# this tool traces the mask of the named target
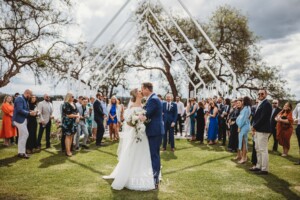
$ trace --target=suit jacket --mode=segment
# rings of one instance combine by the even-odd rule
[[[163,105],[163,119],[165,124],[168,123],[172,123],[172,122],[176,123],[178,115],[177,104],[173,102],[169,102],[171,103],[171,107],[168,111],[167,105],[169,104],[166,102],[164,102]]]
[[[274,112],[271,116],[270,123],[271,132],[276,132],[276,128],[277,122],[275,119],[275,118],[281,110],[281,109],[277,107]],[[272,110],[273,112],[273,109]]]
[[[14,107],[14,111],[12,120],[18,123],[22,124],[25,120],[25,119],[29,117],[29,108],[28,101],[23,95],[18,97],[15,100]]]
[[[38,110],[40,114],[39,117],[39,122],[41,123],[43,121],[47,124],[50,120],[51,117],[53,113],[53,107],[52,103],[48,102],[44,100],[45,101],[43,101],[39,103],[38,104]]]
[[[253,127],[256,131],[266,133],[270,133],[270,119],[272,111],[272,107],[268,100],[266,99],[262,101],[258,107],[253,117]]]
[[[95,121],[99,120],[103,120],[104,118],[104,114],[103,109],[101,103],[98,99],[96,99],[93,105],[94,115],[94,119]]]
[[[160,100],[157,96],[157,95],[153,93],[148,99],[146,105],[145,104],[146,115],[147,119],[150,119],[150,122],[146,124],[146,133],[148,137],[155,136],[163,135],[164,133],[163,121],[162,114],[162,104]]]

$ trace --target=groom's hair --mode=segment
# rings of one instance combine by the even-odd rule
[[[153,84],[149,82],[145,82],[142,84],[144,88],[146,88],[151,92],[153,92]]]

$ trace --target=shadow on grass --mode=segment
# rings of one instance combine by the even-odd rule
[[[101,149],[95,149],[98,151],[102,153],[104,153],[114,157],[117,157],[117,155],[113,153],[105,151]]]
[[[158,198],[158,196],[159,190],[143,191],[135,191],[124,188],[123,190],[115,190],[111,188],[111,195],[113,195],[109,198],[114,199],[138,199],[138,200],[142,199],[146,199],[157,200]],[[106,182],[110,185],[112,184],[113,180],[114,179],[105,179]]]
[[[286,156],[288,157],[283,157],[281,158],[283,158],[290,161],[294,163],[300,160],[298,159],[300,158],[296,158],[290,155]],[[269,155],[270,154],[277,156],[280,156],[281,157],[281,156],[280,152],[269,151]]]
[[[269,188],[275,192],[284,196],[284,199],[300,199],[300,196],[292,191],[290,188],[292,187],[288,182],[280,178],[274,174],[270,173],[267,175],[258,175],[254,172],[249,171],[249,169],[244,165],[237,165],[237,167],[244,169],[247,173],[251,174],[254,176],[258,176],[266,181],[265,185]]]
[[[161,159],[163,159],[165,161],[176,160],[177,159],[176,152],[177,151],[173,152],[169,151],[163,151],[165,152],[161,152],[160,157],[161,155]]]
[[[91,171],[91,172],[95,173],[99,175],[103,175],[105,174],[100,171],[96,170],[91,167],[88,166],[82,163],[76,161],[71,158],[70,159],[66,156],[63,154],[56,154],[53,152],[46,150],[44,151],[52,155],[46,158],[44,158],[40,160],[41,164],[39,167],[40,168],[46,168],[55,165],[65,163],[66,161],[67,160],[72,163],[81,166],[81,167]]]
[[[212,145],[204,144],[206,143],[201,144],[197,142],[191,142],[191,146],[192,145],[195,147],[197,147],[203,150],[207,151],[211,151],[222,152],[220,151],[226,152],[226,146],[222,146],[219,144]]]
[[[203,165],[211,163],[216,161],[225,159],[231,157],[231,155],[229,156],[224,156],[217,159],[209,160],[205,162],[194,165],[189,166],[175,170],[169,171],[162,174],[166,175],[176,173],[180,171],[182,171],[190,169],[196,167],[203,166]]]
[[[0,167],[11,167],[12,165],[13,164],[22,159],[20,158],[16,155],[8,158],[2,159],[0,161]]]

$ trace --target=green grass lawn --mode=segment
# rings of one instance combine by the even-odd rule
[[[75,156],[68,158],[59,152],[60,146],[58,141],[53,141],[53,148],[33,154],[29,160],[20,159],[16,157],[17,147],[13,146],[6,148],[2,147],[2,141],[0,145],[0,199],[144,199],[259,199],[300,199],[300,166],[295,166],[294,162],[299,158],[298,148],[295,135],[293,135],[290,156],[286,158],[281,157],[278,153],[270,153],[270,174],[266,176],[259,176],[247,171],[251,164],[240,165],[231,160],[235,155],[226,151],[219,145],[211,146],[192,143],[185,140],[176,140],[176,153],[166,152],[161,153],[163,181],[160,186],[159,191],[139,192],[126,190],[118,191],[112,190],[110,186],[111,182],[100,178],[104,175],[109,175],[112,171],[117,162],[116,152],[118,144],[113,143],[105,147],[98,148],[92,143],[90,149],[77,152]],[[270,150],[273,142],[270,138]],[[249,158],[252,153],[248,153]]]

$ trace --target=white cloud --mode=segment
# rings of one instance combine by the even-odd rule
[[[266,40],[261,42],[262,49],[262,53],[264,60],[266,60],[268,64],[272,65],[281,66],[281,72],[283,76],[287,81],[287,88],[291,88],[291,92],[296,95],[297,99],[300,99],[300,78],[299,80],[300,74],[300,61],[298,58],[298,52],[300,52],[300,33],[296,34],[290,35],[280,39],[276,39]]]

